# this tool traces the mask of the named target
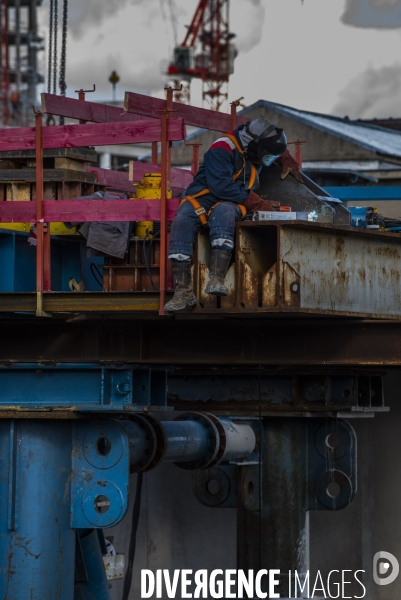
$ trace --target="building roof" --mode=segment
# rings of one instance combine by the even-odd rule
[[[358,120],[352,120],[346,117],[344,118],[312,112],[297,109],[269,101],[260,100],[237,113],[243,116],[259,107],[276,112],[284,116],[295,120],[305,125],[340,138],[344,140],[360,146],[370,151],[383,155],[401,158],[401,136],[399,132],[381,126],[365,123]]]

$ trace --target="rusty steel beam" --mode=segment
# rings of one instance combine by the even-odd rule
[[[158,318],[145,318],[143,312],[134,316],[133,311],[142,302],[143,309],[150,308],[156,313],[158,306],[158,294],[110,294],[110,300],[100,294],[77,294],[70,294],[70,310],[78,314],[39,322],[34,319],[5,318],[1,320],[0,360],[30,362],[39,361],[92,362],[133,362],[141,364],[179,365],[225,365],[248,368],[258,366],[290,369],[309,366],[325,369],[333,367],[361,367],[369,369],[401,368],[401,323],[388,321],[372,321],[341,319],[280,319],[276,318],[264,319],[229,318],[224,320]],[[125,321],[119,317],[100,320],[95,314],[73,321],[89,300],[93,302],[96,296],[99,302],[121,303],[124,298]],[[14,311],[36,311],[35,294],[8,294],[9,305],[14,304]],[[44,310],[54,310],[60,307],[60,298],[64,294],[44,294]]]

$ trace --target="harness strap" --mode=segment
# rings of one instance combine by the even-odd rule
[[[207,216],[206,211],[195,198],[194,196],[186,196],[186,197],[182,199],[180,205],[187,201],[191,204],[194,209],[196,214],[199,218],[202,225],[206,225],[207,223]]]
[[[248,185],[248,190],[251,190],[255,182],[257,175],[257,170],[255,166],[251,163],[251,172],[250,179]],[[242,150],[238,141],[234,135],[228,133],[223,136],[230,139],[234,144],[239,153],[243,154]],[[242,155],[243,164],[241,169],[233,176],[233,180],[236,181],[242,172],[245,167],[245,159]]]

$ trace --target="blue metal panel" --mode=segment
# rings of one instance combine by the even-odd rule
[[[340,199],[344,201],[351,200],[374,200],[378,201],[383,200],[401,200],[401,186],[329,186],[324,189],[332,196]]]
[[[15,268],[14,264],[15,250],[15,235],[0,235],[0,258],[2,266],[0,280],[0,292],[14,291],[14,278]]]
[[[79,239],[66,240],[66,237],[54,238],[52,236],[51,243],[51,286],[53,291],[69,291],[69,282],[72,277],[78,282],[81,280],[80,241]]]
[[[35,292],[36,262],[36,248],[27,243],[28,233],[3,230],[0,234],[0,263],[2,267],[0,278],[0,292]],[[81,247],[84,241],[77,238],[63,238],[51,237],[51,265],[52,291],[69,291],[69,284],[70,278],[74,278],[79,282],[81,278]],[[92,288],[98,290],[99,286]]]
[[[0,581],[1,597],[12,599],[49,600],[71,600],[73,596],[74,580],[75,531],[70,528],[69,518],[70,508],[71,446],[71,425],[67,422],[50,422],[38,420],[2,420],[0,424]]]
[[[99,285],[91,271],[91,263],[97,266],[103,275],[103,269],[101,268],[104,264],[104,257],[87,257],[87,250],[86,246],[82,243],[80,253],[81,251],[81,279],[83,282],[85,291],[102,291],[103,287]]]
[[[72,277],[78,282],[83,280],[85,291],[101,291],[101,287],[96,281],[90,269],[90,264],[104,265],[104,257],[93,257],[89,258],[86,256],[87,250],[81,238],[51,237],[51,263],[52,291],[69,291],[69,282]],[[0,234],[0,260],[2,267],[0,278],[0,292],[30,292],[35,291],[36,253],[35,247],[29,245],[27,241],[28,236],[27,232],[18,232],[3,230]]]

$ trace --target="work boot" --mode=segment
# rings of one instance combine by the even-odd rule
[[[209,279],[205,291],[209,294],[220,296],[228,296],[228,290],[224,284],[224,279],[227,272],[231,257],[231,252],[227,252],[226,250],[212,249],[209,272]]]
[[[172,269],[175,291],[173,298],[164,306],[164,311],[178,311],[197,304],[197,300],[193,292],[192,288],[191,265],[191,261],[178,261],[173,263]]]

